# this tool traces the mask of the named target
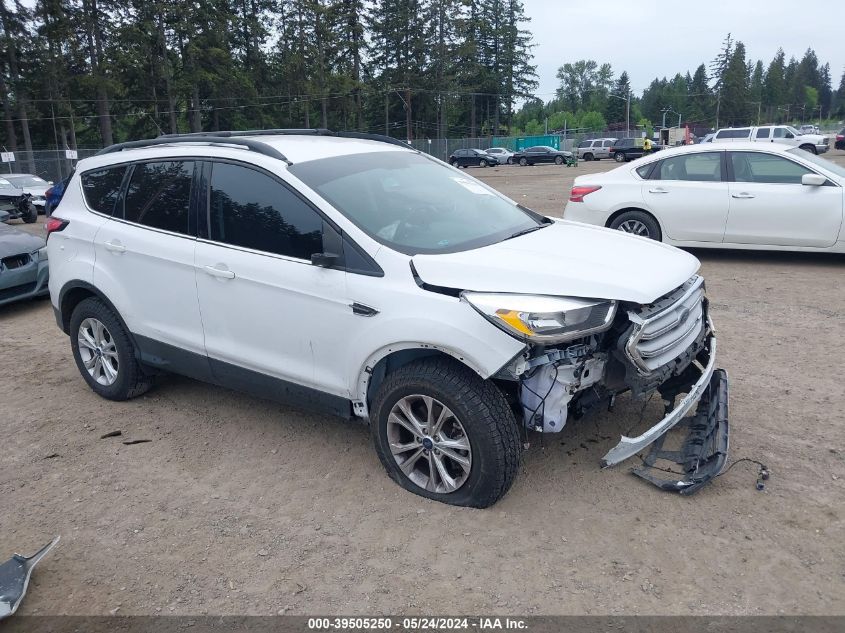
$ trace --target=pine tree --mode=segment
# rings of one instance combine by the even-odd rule
[[[614,84],[610,94],[617,98],[608,98],[607,104],[604,113],[605,119],[611,124],[618,123],[622,123],[626,121],[627,110],[628,104],[627,100],[631,92],[630,80],[627,72],[623,71]]]
[[[745,48],[743,42],[737,42],[735,46],[729,62],[722,76],[721,109],[721,120],[728,125],[747,125],[749,116],[749,81]]]

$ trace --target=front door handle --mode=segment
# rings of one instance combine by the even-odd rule
[[[665,189],[661,188],[657,188],[655,189],[649,189],[649,193],[658,194],[665,194],[669,193],[669,191]]]
[[[116,239],[104,242],[105,248],[110,251],[116,253],[122,253],[126,251],[126,247],[121,244],[120,240]]]
[[[227,268],[225,268],[223,264],[217,264],[213,266],[205,266],[204,268],[205,272],[211,276],[226,279],[231,279],[235,278],[235,273]]]
[[[739,199],[751,199],[755,198],[755,196],[746,192],[736,194],[732,194],[732,198]]]

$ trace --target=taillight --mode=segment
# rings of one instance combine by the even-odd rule
[[[602,188],[599,186],[574,186],[571,190],[569,201],[572,202],[583,202],[585,196],[598,190]]]
[[[70,221],[56,217],[50,217],[45,224],[45,229],[47,233],[47,240],[51,234],[55,232],[62,232],[68,225]]]
[[[836,136],[836,140],[838,141],[845,140],[845,135],[840,134]]]
[[[47,198],[51,197],[53,194],[53,187],[51,187],[47,189],[44,195]]]

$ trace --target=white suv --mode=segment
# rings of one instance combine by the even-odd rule
[[[658,391],[666,404],[666,417],[637,437],[626,437],[604,457],[604,466],[616,464],[655,442],[700,402],[689,432],[687,474],[663,485],[690,493],[722,468],[727,443],[726,376],[715,368],[715,343],[697,259],[680,250],[606,229],[550,220],[522,207],[460,171],[392,139],[370,135],[278,130],[273,132],[175,136],[115,145],[79,163],[58,212],[47,224],[51,297],[59,326],[69,335],[75,361],[88,386],[106,399],[123,400],[146,392],[157,375],[172,372],[370,424],[377,453],[392,478],[416,494],[458,505],[489,506],[506,493],[516,475],[525,432],[559,432],[568,420],[608,406],[624,391],[645,399]]]

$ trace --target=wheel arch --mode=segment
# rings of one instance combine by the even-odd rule
[[[614,211],[607,219],[605,223],[605,228],[610,228],[611,224],[620,216],[624,213],[633,211],[643,213],[651,217],[657,225],[660,231],[660,241],[662,241],[666,234],[662,224],[655,214],[648,210],[641,207],[628,206]]]
[[[127,333],[132,336],[131,332],[119,312],[109,298],[93,285],[87,282],[79,280],[73,280],[66,283],[59,292],[59,305],[58,305],[61,329],[69,335],[71,316],[77,305],[86,299],[93,297],[98,299],[104,303],[116,316]]]
[[[376,392],[388,374],[392,373],[401,367],[422,358],[444,358],[450,361],[467,367],[484,379],[489,377],[475,362],[464,354],[446,347],[430,344],[414,342],[415,343],[399,343],[386,346],[375,352],[369,357],[359,372],[353,403],[353,411],[356,416],[367,418],[369,414],[370,404]]]

